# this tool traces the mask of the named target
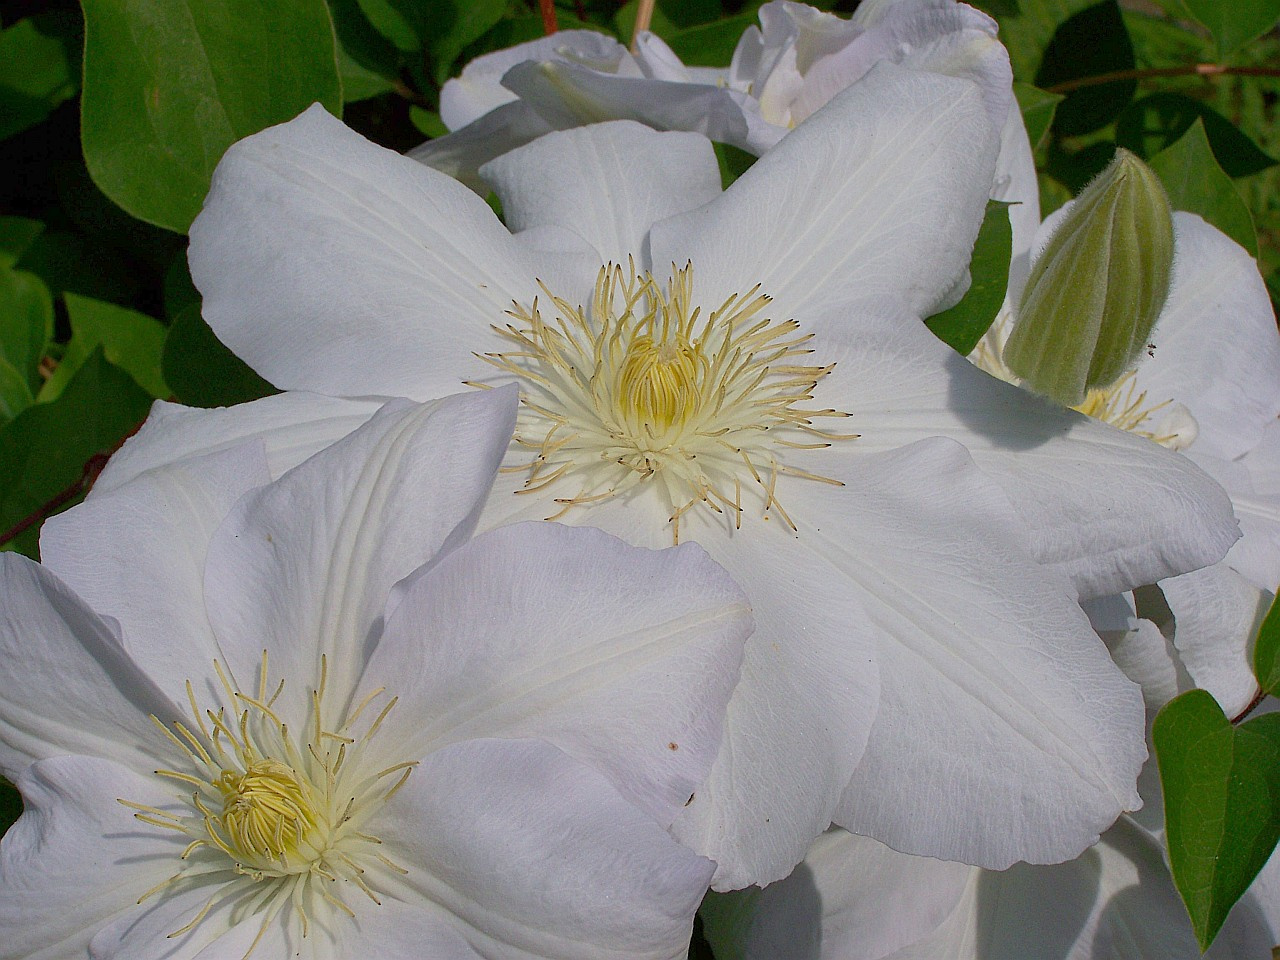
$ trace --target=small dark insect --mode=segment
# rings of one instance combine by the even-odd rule
[[[684,805],[686,807],[690,805],[693,801],[697,793],[691,793],[689,798]]]

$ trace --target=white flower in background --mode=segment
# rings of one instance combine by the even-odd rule
[[[789,0],[773,0],[758,9],[760,26],[745,30],[727,70],[686,66],[657,35],[641,32],[634,55],[612,38],[590,31],[565,31],[476,58],[441,90],[441,117],[452,134],[423,144],[408,154],[485,192],[478,170],[484,163],[551,131],[615,119],[631,119],[660,130],[692,131],[762,156],[791,130],[879,62],[891,62],[916,70],[971,80],[980,86],[986,116],[1001,138],[991,198],[1016,203],[1010,213],[1014,229],[1014,284],[1017,289],[1025,273],[1025,256],[1039,222],[1039,197],[1033,159],[1019,110],[1011,95],[1012,76],[1005,50],[996,39],[997,25],[989,16],[954,0],[862,0],[850,20]]]
[[[260,444],[248,444],[147,472],[48,522],[42,540],[45,567],[8,552],[0,557],[5,593],[0,642],[7,669],[0,691],[0,768],[22,791],[27,810],[0,844],[0,956],[16,960],[286,957],[681,959],[713,865],[676,844],[664,830],[709,768],[751,620],[739,589],[695,547],[653,554],[598,533],[546,524],[515,526],[468,540],[514,423],[515,392],[504,390],[421,406],[394,401],[348,437],[270,483]]]
[[[1231,497],[1244,534],[1220,564],[1159,582],[1159,590],[1138,591],[1136,611],[1133,596],[1089,603],[1086,608],[1125,669],[1141,647],[1165,647],[1158,626],[1173,639],[1167,666],[1143,686],[1161,703],[1192,682],[1212,692],[1229,716],[1246,707],[1256,692],[1249,645],[1280,581],[1280,338],[1267,291],[1252,256],[1194,213],[1174,214],[1175,256],[1170,292],[1151,337],[1148,356],[1110,388],[1092,391],[1078,410],[1184,454],[1221,483]],[[1005,313],[973,354],[976,364],[1000,377],[1014,379],[998,360],[1011,320]],[[1049,217],[1037,237],[1036,250],[1042,248],[1066,210]]]
[[[519,382],[524,398],[517,438],[481,521],[482,530],[533,517],[597,526],[642,546],[696,539],[743,584],[757,619],[715,767],[673,825],[676,835],[718,862],[720,887],[781,878],[832,820],[913,851],[1003,866],[1018,859],[1059,860],[1076,854],[1137,799],[1132,786],[1143,757],[1141,697],[1114,666],[1077,606],[1077,592],[1107,594],[1219,559],[1235,536],[1225,495],[1184,458],[1047,404],[1028,408],[1018,391],[981,373],[932,337],[919,320],[962,276],[987,199],[996,144],[977,88],[967,82],[881,64],[799,127],[722,195],[711,145],[701,136],[614,122],[549,135],[485,168],[509,220],[505,228],[477,195],[437,172],[368,143],[317,109],[231,149],[192,237],[191,263],[208,318],[223,339],[278,386],[328,394],[321,403],[297,395],[210,414],[171,410],[125,450],[115,474],[261,428],[272,444],[292,416],[309,444],[326,429],[345,395],[441,396],[467,382]]]
[[[704,927],[717,956],[740,960],[1040,960],[1198,960],[1202,956],[1185,909],[1170,876],[1160,837],[1126,815],[1096,845],[1071,862],[1046,866],[1016,864],[1003,873],[901,854],[871,840],[835,828],[818,839],[793,875],[766,888],[725,895],[704,905]],[[1250,890],[1237,904],[1206,956],[1207,960],[1262,960],[1280,940],[1280,913],[1274,895],[1280,857],[1274,857]]]

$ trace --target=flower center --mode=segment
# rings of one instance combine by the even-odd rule
[[[542,287],[556,314],[545,320],[537,299],[527,308],[517,304],[507,313],[517,322],[495,330],[516,345],[515,351],[483,355],[483,359],[520,380],[522,407],[514,443],[535,453],[530,461],[515,468],[529,471],[522,494],[570,485],[570,490],[552,498],[559,508],[547,519],[556,519],[569,510],[645,488],[656,491],[669,511],[673,540],[679,542],[680,517],[699,504],[741,526],[744,489],[761,502],[764,519],[775,513],[794,531],[796,527],[777,499],[778,478],[787,475],[838,485],[838,481],[801,469],[793,461],[798,451],[820,449],[855,436],[820,429],[815,420],[849,416],[833,409],[801,409],[835,365],[817,366],[797,362],[812,352],[794,319],[778,323],[761,315],[771,300],[756,287],[732,297],[707,314],[692,304],[692,265],[675,270],[665,291],[648,275],[610,263],[600,269],[589,311],[575,306]]]
[[[401,763],[379,770],[369,769],[364,749],[397,701],[376,690],[334,729],[324,723],[325,663],[300,737],[274,710],[285,682],[269,693],[264,652],[256,697],[240,692],[217,661],[214,665],[224,692],[219,708],[200,710],[190,681],[187,686],[192,723],[157,724],[179,759],[173,769],[156,770],[157,775],[184,788],[177,802],[164,809],[121,799],[141,821],[188,837],[177,871],[139,899],[207,886],[210,898],[187,925],[169,936],[179,936],[197,927],[215,903],[230,903],[234,917],[261,916],[261,927],[249,954],[283,909],[305,939],[317,918],[325,929],[336,914],[355,916],[346,894],[352,890],[379,904],[376,885],[389,874],[406,872],[380,851],[381,841],[368,832],[369,823],[405,781],[416,763]],[[357,735],[353,732],[363,714],[379,700],[385,701],[380,713]]]
[[[229,844],[244,860],[259,857],[286,862],[289,854],[296,854],[298,842],[305,833],[315,828],[319,814],[313,807],[294,769],[276,760],[264,759],[251,762],[247,770],[241,773],[225,769],[216,783],[224,798],[221,818],[215,818]]]

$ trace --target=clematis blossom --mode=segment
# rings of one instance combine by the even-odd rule
[[[992,865],[1072,857],[1137,799],[1133,785],[1144,755],[1141,695],[1113,665],[1076,602],[1218,560],[1236,535],[1225,494],[1184,458],[1071,412],[1026,405],[1017,389],[988,377],[934,339],[918,319],[962,277],[986,203],[997,144],[976,85],[882,64],[807,120],[723,194],[708,140],[620,121],[548,135],[484,168],[506,211],[506,227],[473,192],[437,172],[368,143],[317,108],[230,149],[192,234],[191,264],[209,322],[226,343],[278,386],[327,395],[304,432],[322,433],[338,400],[376,394],[418,398],[515,381],[523,394],[516,438],[479,523],[484,530],[538,517],[598,527],[640,546],[696,540],[743,585],[757,618],[713,770],[671,825],[676,836],[717,862],[719,887],[781,878],[832,820],[905,850]],[[131,443],[133,465],[192,449],[193,420],[242,435],[285,402],[278,398],[211,414],[173,411]],[[306,399],[293,397],[293,415],[306,422]]]
[[[709,768],[751,620],[739,589],[695,546],[654,554],[593,531],[546,524],[515,526],[470,539],[510,433],[516,398],[510,389],[420,405],[395,400],[342,440],[271,482],[260,442],[157,468],[102,491],[45,525],[42,566],[10,552],[0,556],[5,595],[0,640],[8,670],[0,687],[0,768],[22,791],[27,810],[0,843],[0,957],[30,960],[286,957],[656,958],[682,958],[713,864],[679,846],[664,829]]]
[[[1172,578],[1137,594],[1089,603],[1087,611],[1123,666],[1133,662],[1156,706],[1194,684],[1210,691],[1230,716],[1245,708],[1258,690],[1251,666],[1251,642],[1280,582],[1280,339],[1270,301],[1255,261],[1241,246],[1193,213],[1174,213],[1175,255],[1169,295],[1138,365],[1110,387],[1092,392],[1076,409],[1185,455],[1221,483],[1232,499],[1243,533],[1220,564]],[[1000,350],[1012,320],[1006,312],[972,356],[983,369],[1006,379],[1015,379],[1000,361]],[[1048,218],[1035,239],[1040,251],[1067,208]],[[1147,655],[1166,650],[1162,629],[1170,641],[1163,667],[1154,673]]]
[[[861,79],[877,62],[890,62],[914,70],[967,79],[979,85],[987,119],[1001,137],[991,198],[1011,202],[1015,287],[1022,281],[1026,254],[1039,222],[1038,185],[1025,127],[1011,93],[1012,74],[993,19],[957,0],[863,0],[849,20],[792,0],[772,0],[757,11],[760,25],[745,29],[727,69],[686,66],[662,39],[647,30],[637,34],[634,54],[612,38],[590,31],[564,31],[476,58],[441,90],[441,117],[452,133],[421,145],[408,154],[485,192],[478,170],[486,162],[549,132],[614,119],[631,119],[660,130],[689,130],[760,156],[842,90]]]

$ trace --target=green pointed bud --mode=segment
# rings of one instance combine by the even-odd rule
[[[1173,257],[1173,228],[1169,201],[1155,173],[1132,153],[1120,148],[1110,165],[1081,192],[1033,267],[1018,308],[1016,324],[1002,354],[1005,365],[1031,389],[1069,407],[1081,403],[1090,389],[1107,387],[1133,368],[1164,305],[1169,288]]]

